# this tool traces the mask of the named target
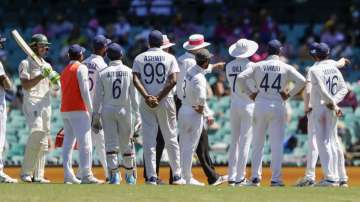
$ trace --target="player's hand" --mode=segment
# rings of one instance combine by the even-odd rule
[[[41,69],[41,73],[45,78],[49,78],[48,77],[53,70],[51,66],[47,64],[43,64],[45,65],[42,65],[40,69]]]
[[[282,91],[284,92],[280,92],[280,94],[283,100],[285,101],[290,97],[289,93]]]
[[[220,62],[213,64],[213,69],[223,69],[226,63],[224,62]]]
[[[98,113],[93,113],[92,117],[92,121],[91,125],[95,133],[97,133],[102,129],[102,125],[100,119],[100,114]]]
[[[207,122],[208,126],[209,126],[213,125],[215,121],[214,118],[215,117],[209,116],[207,118]]]
[[[197,113],[202,114],[204,113],[204,106],[198,105],[196,106],[192,106],[192,107]]]
[[[345,63],[345,67],[346,65],[350,65],[351,63],[351,61],[349,59],[345,58],[344,59]]]
[[[341,108],[340,108],[336,106],[335,109],[335,113],[337,117],[339,117],[343,116],[343,112],[342,112]]]
[[[305,111],[305,115],[308,115],[312,110],[311,106],[310,108],[303,110]]]
[[[333,110],[335,109],[335,105],[332,103],[328,103],[330,104],[326,104],[326,106],[328,109]]]
[[[159,104],[158,100],[156,96],[154,96],[150,95],[146,97],[145,100],[146,103],[149,107],[154,108],[158,106]]]
[[[253,92],[250,96],[249,94],[249,98],[254,101],[255,101],[256,98],[258,94],[258,92],[254,93]]]

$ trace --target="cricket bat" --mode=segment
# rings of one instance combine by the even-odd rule
[[[16,29],[12,31],[11,32],[11,33],[17,43],[20,47],[25,53],[27,55],[33,59],[36,63],[38,65],[41,67],[42,66],[42,62],[41,60],[33,51],[24,40]]]

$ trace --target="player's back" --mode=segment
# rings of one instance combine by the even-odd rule
[[[101,85],[99,88],[103,91],[103,106],[131,106],[127,103],[130,103],[130,88],[134,86],[132,86],[132,73],[130,68],[125,65],[120,61],[114,61],[110,62],[110,65],[99,72],[99,77]]]
[[[288,84],[291,71],[297,71],[293,67],[279,60],[279,56],[270,56],[265,60],[254,64],[254,77],[258,91],[258,94],[256,100],[280,101],[282,102],[283,100],[281,97],[280,92],[284,92],[287,84]]]
[[[91,97],[93,97],[95,93],[96,81],[98,72],[106,67],[107,67],[107,65],[104,60],[102,56],[94,54],[92,54],[87,58],[82,62],[82,63],[87,66],[88,70],[89,80],[89,88],[91,95]]]
[[[165,52],[159,48],[149,48],[147,52],[142,53],[135,58],[133,66],[133,72],[136,72],[140,74],[142,83],[147,91],[151,95],[158,95],[165,85],[168,76],[172,73],[179,72],[178,64],[174,56],[170,54]],[[170,92],[168,96],[173,96]]]
[[[320,95],[322,95],[319,82],[321,82],[324,87],[327,94],[337,103],[343,99],[347,92],[346,86],[345,82],[341,73],[337,67],[337,62],[329,59],[330,60],[325,60],[318,63],[312,67],[309,71],[312,86],[311,91],[310,98],[310,102],[312,106],[316,106],[324,102],[324,97]]]
[[[232,103],[236,102],[240,102],[246,104],[246,103],[250,103],[252,102],[248,96],[242,92],[242,90],[238,84],[237,86],[237,80],[238,74],[239,74],[249,67],[248,66],[253,64],[252,62],[247,59],[239,59],[237,58],[228,63],[225,68],[226,74],[226,76],[231,88],[231,97]],[[250,86],[252,85],[255,86],[254,82],[252,79],[248,79],[246,83]]]
[[[179,73],[177,79],[176,89],[176,93],[179,99],[182,99],[182,89],[183,81],[187,71],[193,66],[196,64],[195,57],[194,55],[188,52],[185,53],[177,58],[178,63],[180,72]]]

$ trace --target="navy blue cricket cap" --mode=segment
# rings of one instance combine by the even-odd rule
[[[160,47],[163,43],[162,44],[163,39],[163,35],[160,31],[156,30],[152,30],[154,31],[151,31],[148,37],[148,41],[151,46]]]
[[[79,56],[79,55],[84,53],[85,52],[85,48],[84,48],[81,46],[77,44],[74,44],[70,46],[68,52],[69,56]]]
[[[329,55],[330,54],[330,50],[329,46],[325,43],[320,43],[317,48],[316,51],[316,55],[320,57],[325,57]]]
[[[309,50],[309,55],[314,56],[316,56],[317,50],[319,45],[320,44],[316,42],[312,42],[309,46],[308,48]]]
[[[123,50],[121,46],[119,44],[115,43],[112,43],[108,46],[107,51],[107,57],[111,60],[115,60],[120,59],[123,55]]]
[[[109,45],[111,42],[111,40],[106,38],[104,35],[96,35],[93,39],[93,48],[96,50],[103,48],[106,48],[108,44]]]
[[[282,49],[282,45],[280,41],[276,39],[274,39],[268,42],[268,51],[271,55],[271,53],[273,54],[280,53],[281,49]]]

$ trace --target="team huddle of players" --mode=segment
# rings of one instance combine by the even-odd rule
[[[63,156],[64,180],[65,184],[98,184],[104,182],[95,178],[91,170],[93,145],[101,161],[108,183],[119,184],[121,180],[120,163],[125,169],[125,180],[127,184],[136,184],[137,177],[133,134],[139,131],[143,137],[144,159],[147,184],[158,185],[156,153],[157,135],[160,129],[167,151],[172,172],[172,184],[177,185],[189,184],[194,185],[204,185],[191,176],[192,158],[197,147],[204,127],[213,122],[213,113],[207,105],[207,83],[205,75],[215,69],[224,69],[231,88],[231,127],[232,139],[229,152],[228,182],[230,186],[259,186],[261,181],[263,151],[266,134],[269,134],[271,150],[271,186],[284,186],[281,172],[283,153],[283,143],[285,132],[285,104],[287,99],[298,94],[304,89],[304,105],[308,120],[309,148],[305,178],[298,182],[297,186],[347,186],[347,179],[342,148],[336,130],[337,118],[343,114],[337,105],[347,93],[345,82],[338,68],[346,65],[350,62],[344,58],[337,61],[328,59],[330,49],[325,43],[313,43],[309,48],[309,53],[314,59],[315,63],[310,68],[305,79],[294,67],[283,62],[280,57],[282,46],[278,40],[270,40],[267,49],[268,57],[262,61],[254,63],[248,59],[258,50],[258,43],[242,38],[229,47],[229,54],[236,59],[228,63],[209,64],[213,55],[205,48],[210,45],[201,34],[192,34],[182,47],[188,51],[177,59],[167,51],[173,44],[160,31],[152,30],[148,37],[149,49],[135,57],[132,69],[122,63],[123,48],[100,34],[93,39],[93,54],[84,60],[84,48],[76,44],[70,46],[68,52],[70,61],[61,74],[61,114],[64,125]],[[43,58],[47,52],[49,43],[44,35],[38,33],[32,37],[30,46],[45,64],[40,67],[29,58],[22,60],[19,66],[19,74],[24,91],[23,111],[30,130],[30,134],[26,147],[21,173],[21,180],[25,182],[50,183],[44,178],[45,156],[47,151],[51,117],[50,94],[59,89],[54,87],[49,78],[53,71]],[[4,90],[10,88],[11,84],[1,65],[0,72],[0,109],[2,116],[0,123],[0,156],[4,146],[6,116]],[[76,175],[72,168],[72,152],[76,142],[79,152],[79,170]],[[315,185],[315,167],[319,155],[325,178]],[[252,173],[250,180],[246,180],[246,166],[251,145],[252,151],[251,161]],[[7,182],[18,182],[3,172],[3,164],[0,157],[0,181]],[[109,65],[104,61],[105,56],[110,60]],[[119,152],[122,157],[122,164],[119,159]],[[176,110],[175,101],[180,108]]]

